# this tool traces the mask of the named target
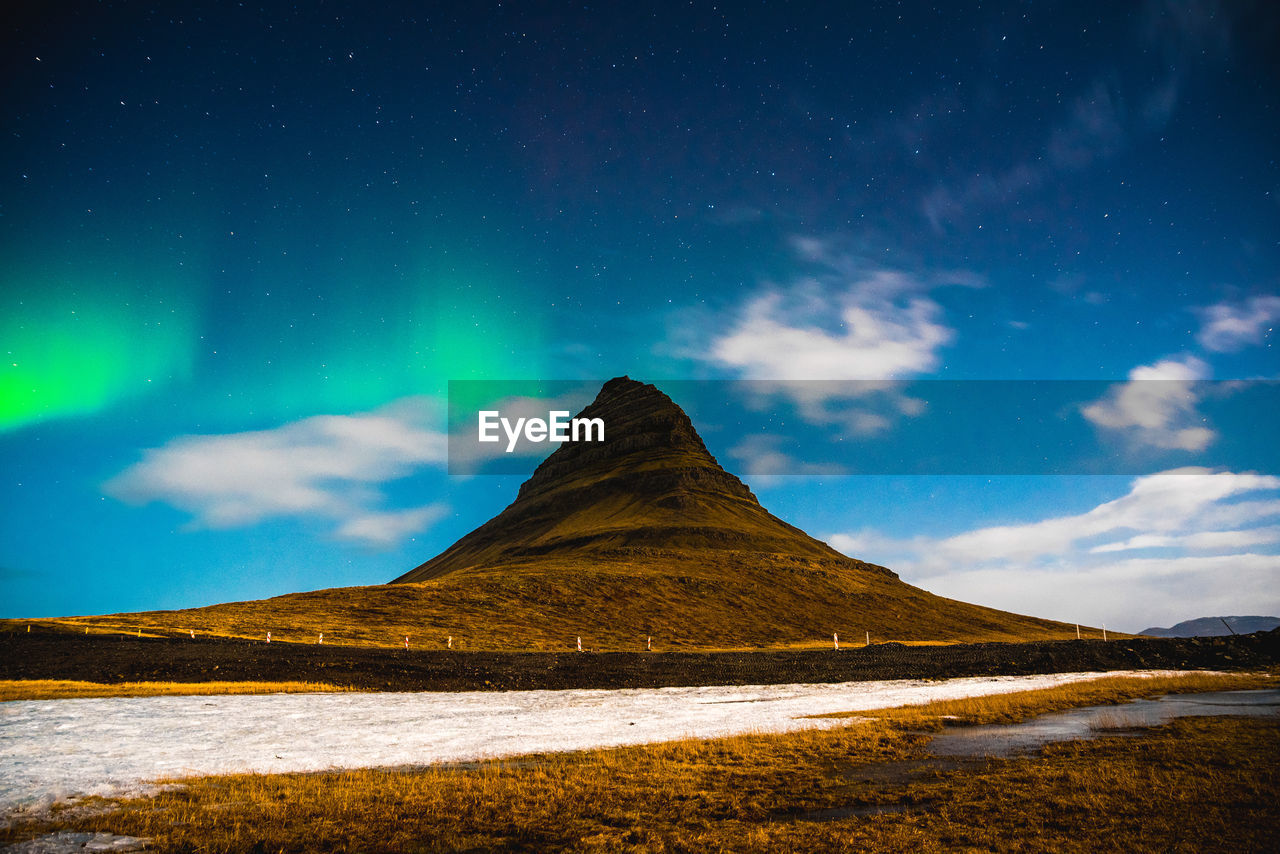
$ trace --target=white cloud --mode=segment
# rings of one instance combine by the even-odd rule
[[[1280,296],[1255,296],[1240,304],[1221,303],[1196,310],[1203,325],[1197,336],[1198,342],[1206,349],[1213,352],[1236,352],[1248,346],[1262,343],[1264,336],[1272,333],[1274,324],[1280,320]]]
[[[1203,425],[1204,418],[1197,409],[1201,396],[1197,382],[1209,378],[1209,366],[1202,360],[1193,356],[1165,359],[1150,365],[1136,367],[1129,373],[1129,382],[1113,386],[1103,398],[1082,408],[1083,416],[1098,427],[1119,432],[1134,444],[1169,450],[1200,451],[1217,439],[1215,431]]]
[[[746,379],[781,380],[874,380],[891,379],[935,370],[939,361],[937,351],[954,338],[954,331],[942,322],[942,306],[921,292],[925,289],[900,272],[877,270],[857,280],[831,285],[812,279],[786,289],[769,289],[748,301],[727,333],[711,341],[708,360],[737,371]]]
[[[939,558],[949,562],[959,561],[1023,560],[1065,554],[1083,541],[1129,531],[1160,534],[1177,533],[1185,536],[1204,524],[1204,517],[1212,511],[1212,523],[1235,522],[1239,525],[1280,513],[1280,501],[1235,505],[1223,502],[1239,494],[1280,489],[1280,477],[1251,474],[1216,473],[1204,468],[1190,467],[1137,478],[1126,496],[1104,503],[1084,514],[1052,518],[1029,524],[990,527],[947,538],[934,545]]]
[[[726,319],[697,317],[698,335],[683,334],[679,336],[697,344],[683,348],[682,355],[701,360],[752,382],[750,390],[766,399],[780,395],[794,402],[801,417],[812,424],[839,425],[849,435],[868,435],[888,429],[899,417],[920,414],[923,403],[900,394],[892,381],[935,371],[940,365],[940,351],[956,337],[931,291],[942,286],[982,287],[984,282],[965,271],[930,277],[870,266],[855,256],[840,253],[829,241],[799,236],[791,242],[798,256],[816,268],[814,274],[784,286],[770,285],[754,295]],[[707,328],[727,330],[705,342]]]
[[[873,530],[834,534],[826,540],[843,553],[895,568],[905,579],[942,595],[1038,616],[1136,629],[1193,617],[1280,609],[1280,509],[1280,477],[1185,468],[1134,478],[1126,494],[1081,513],[1019,524],[986,527],[946,537],[888,538]],[[1141,556],[1128,557],[1118,554],[1146,550]]]
[[[1236,550],[1257,545],[1272,545],[1280,543],[1280,528],[1275,526],[1248,530],[1206,531],[1186,535],[1172,534],[1144,534],[1119,542],[1109,543],[1093,547],[1090,552],[1095,554],[1146,549],[1175,548],[1196,551]]]
[[[914,552],[918,544],[923,544],[924,540],[904,541],[888,537],[872,529],[864,529],[851,533],[836,533],[825,539],[835,549],[847,555],[868,559],[868,555],[900,555],[903,551]]]
[[[421,507],[398,511],[373,512],[349,518],[342,522],[335,532],[339,538],[358,541],[377,546],[392,547],[410,535],[424,530],[447,514],[448,507],[438,502]]]
[[[958,571],[930,580],[925,586],[939,595],[1049,618],[1133,632],[1150,626],[1167,625],[1196,617],[1280,612],[1280,555],[1249,552],[1222,556],[1130,560],[1092,564],[1071,570],[1033,568],[1014,571],[991,568]]]
[[[404,536],[429,524],[435,518],[429,507],[390,512],[374,509],[381,498],[377,485],[406,475],[424,465],[442,466],[446,453],[446,435],[428,427],[435,410],[425,398],[407,398],[370,413],[347,416],[314,416],[273,429],[230,434],[177,437],[163,446],[145,451],[142,460],[102,485],[106,494],[131,503],[164,502],[192,514],[195,527],[224,528],[250,525],[270,517],[306,517],[332,520],[337,537],[386,545],[394,532]]]

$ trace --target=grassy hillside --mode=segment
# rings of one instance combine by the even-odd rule
[[[519,650],[572,650],[579,635],[588,650],[641,650],[652,635],[654,650],[756,648],[830,645],[832,633],[839,633],[843,645],[862,644],[868,631],[874,642],[960,642],[1036,640],[1075,637],[1075,627],[937,597],[882,573],[857,569],[857,562],[727,551],[698,554],[696,561],[673,551],[648,550],[647,554],[581,561],[542,559],[495,568],[460,571],[425,582],[322,590],[186,610],[69,618],[58,622],[77,629],[174,634],[196,633],[261,639],[268,630],[276,641],[314,642],[322,631],[327,644],[397,647],[407,634],[415,648],[443,648],[449,635],[456,649]]]

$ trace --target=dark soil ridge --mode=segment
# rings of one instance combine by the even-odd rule
[[[834,650],[715,652],[528,652],[524,653],[373,649],[210,638],[144,638],[116,635],[83,635],[38,630],[0,633],[0,679],[62,679],[109,683],[129,681],[317,681],[361,690],[433,691],[625,688],[838,682],[1141,669],[1245,669],[1280,664],[1280,630],[1236,637],[1057,641],[912,647],[890,643]]]

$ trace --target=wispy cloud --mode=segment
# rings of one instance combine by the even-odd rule
[[[726,453],[735,463],[734,470],[746,476],[752,476],[753,482],[765,485],[776,485],[776,476],[787,475],[840,474],[844,471],[839,465],[806,462],[795,457],[784,446],[782,437],[775,435],[757,434],[746,436]]]
[[[1130,370],[1128,382],[1113,386],[1105,397],[1081,408],[1084,417],[1099,428],[1118,433],[1135,445],[1167,450],[1201,451],[1216,439],[1216,431],[1202,424],[1205,420],[1197,408],[1200,401],[1199,381],[1207,379],[1210,373],[1208,365],[1197,357],[1186,355],[1179,358],[1170,358]]]
[[[982,279],[965,272],[926,276],[869,265],[856,255],[842,253],[832,241],[803,237],[793,239],[793,249],[812,271],[786,285],[766,285],[725,319],[698,318],[699,329],[724,328],[728,330],[697,347],[686,347],[684,354],[759,383],[778,382],[774,392],[792,399],[804,420],[817,424],[840,424],[852,435],[864,435],[885,429],[897,417],[919,413],[918,402],[905,398],[886,382],[937,370],[941,351],[956,335],[930,291],[947,285],[982,287]],[[833,403],[879,396],[876,406],[832,407]],[[867,381],[886,381],[883,387]]]
[[[1204,531],[1188,534],[1143,534],[1126,540],[1099,545],[1090,549],[1090,553],[1096,554],[1133,551],[1148,549],[1165,549],[1172,548],[1196,551],[1211,551],[1232,550],[1260,545],[1271,545],[1280,542],[1280,527],[1273,526],[1247,530]]]
[[[342,521],[335,532],[337,537],[376,546],[391,547],[396,545],[407,537],[424,530],[448,514],[448,507],[442,503],[434,503],[425,506],[406,510],[373,512],[353,516]]]
[[[788,380],[811,379],[853,380],[888,379],[930,371],[938,367],[938,349],[952,340],[954,332],[942,322],[942,309],[933,299],[912,291],[911,284],[902,273],[877,271],[834,292],[813,279],[784,289],[770,289],[754,297],[743,308],[730,331],[712,342],[709,352],[711,361],[736,370],[745,378]]]
[[[1208,351],[1222,353],[1239,351],[1248,346],[1261,344],[1266,336],[1273,334],[1275,322],[1280,321],[1280,296],[1265,295],[1253,297],[1241,303],[1221,303],[1196,310],[1202,324],[1196,340]]]
[[[1127,493],[1085,512],[1019,524],[986,527],[942,538],[893,539],[871,530],[834,534],[827,541],[846,554],[894,567],[907,579],[939,594],[1067,621],[1102,622],[1135,630],[1164,621],[1260,608],[1266,611],[1280,609],[1280,497],[1280,477],[1186,468],[1140,477],[1131,482]]]
[[[369,413],[311,417],[273,429],[230,434],[183,436],[143,453],[143,459],[104,484],[103,491],[129,503],[163,502],[190,513],[194,528],[227,528],[245,526],[273,517],[298,517],[328,520],[336,537],[382,547],[426,527],[444,511],[438,505],[381,511],[380,484],[405,476],[422,466],[442,466],[446,457],[446,436],[430,427],[436,412],[428,399],[408,398]]]
[[[933,188],[923,197],[921,210],[935,230],[942,231],[947,223],[974,211],[1008,203],[1052,183],[1061,175],[1080,172],[1125,150],[1135,136],[1165,126],[1176,104],[1179,87],[1177,77],[1169,77],[1138,97],[1136,109],[1130,106],[1115,80],[1103,75],[1072,100],[1067,116],[1052,129],[1035,155],[1011,164],[974,172],[962,179]]]
[[[1177,107],[1187,68],[1206,60],[1215,60],[1227,54],[1230,42],[1229,11],[1219,3],[1197,0],[1162,0],[1147,3],[1136,17],[1135,47],[1158,60],[1146,74],[1127,80],[1114,69],[1099,68],[1086,87],[1076,93],[1055,126],[1051,128],[1037,149],[1002,164],[969,165],[962,176],[931,189],[921,200],[921,210],[934,229],[942,232],[950,222],[973,213],[1009,203],[1043,188],[1054,186],[1063,176],[1084,171],[1127,150],[1144,137],[1167,127]]]

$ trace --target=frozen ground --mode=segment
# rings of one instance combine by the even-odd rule
[[[74,795],[131,793],[160,778],[252,771],[265,773],[465,761],[483,758],[757,732],[778,732],[837,725],[839,721],[805,719],[806,715],[874,709],[937,700],[1038,688],[1112,675],[1150,675],[1119,672],[964,678],[933,682],[897,681],[807,685],[681,687],[654,689],[441,693],[361,693],[78,699],[0,703],[0,813],[48,804]]]

